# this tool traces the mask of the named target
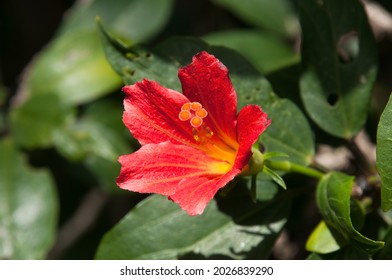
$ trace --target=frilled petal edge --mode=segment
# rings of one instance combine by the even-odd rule
[[[180,69],[178,75],[182,85],[182,89],[183,93],[189,100],[199,102],[205,107],[209,115],[206,121],[209,127],[216,133],[220,134],[222,138],[235,139],[235,129],[237,109],[237,99],[236,94],[228,74],[228,69],[215,56],[203,51],[193,57],[192,63]]]
[[[237,122],[237,139],[239,144],[239,148],[236,159],[234,165],[235,168],[243,168],[248,162],[252,154],[251,151],[252,146],[258,139],[261,133],[263,133],[268,126],[270,125],[271,121],[266,114],[259,106],[255,105],[247,105],[241,109],[238,115]]]

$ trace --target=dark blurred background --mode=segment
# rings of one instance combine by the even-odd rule
[[[3,84],[10,89],[14,90],[18,83],[18,78],[26,65],[42,47],[51,40],[60,24],[63,17],[66,16],[66,12],[76,0],[38,0],[34,1],[24,0],[2,0],[0,3],[0,28],[1,32],[0,47],[0,68]],[[245,26],[239,20],[223,9],[214,5],[210,1],[204,0],[192,0],[182,1],[180,0],[175,3],[172,19],[168,24],[165,29],[155,40],[172,35],[180,35],[197,36],[202,35],[210,31],[224,29],[232,27]]]
[[[75,0],[0,0],[0,85],[4,86],[10,97],[15,94],[25,68],[34,57],[53,37],[68,9],[74,4]],[[177,0],[170,20],[164,30],[148,43],[153,44],[174,35],[201,36],[213,31],[229,29],[251,27],[246,23],[241,21],[228,11],[207,0]],[[392,24],[383,26],[373,25],[378,43],[379,70],[372,103],[373,114],[370,114],[368,123],[371,138],[375,140],[375,131],[379,116],[392,89]],[[81,238],[62,258],[93,258],[94,250],[102,235],[127,212],[131,203],[137,203],[132,196],[122,195],[107,202],[106,210],[101,218],[105,222],[97,224],[95,228]],[[62,180],[66,178],[67,183],[61,181],[59,186],[64,185],[60,198],[68,203],[66,208],[61,208],[60,219],[60,224],[66,221],[77,208],[80,201],[85,197],[88,189],[76,185],[84,180],[72,182],[72,169],[68,172],[67,168],[82,168],[78,166],[70,166],[53,151],[54,150],[45,151],[45,156],[52,157],[53,162],[57,162],[58,166],[51,167],[55,177]],[[392,1],[388,0],[379,1],[387,11],[392,12]],[[373,15],[371,20],[374,24],[381,18],[377,15]],[[304,258],[304,252],[299,252],[294,258]],[[272,73],[270,81],[274,84]],[[116,208],[116,213],[111,212]],[[276,90],[280,91],[277,85]],[[306,241],[301,239],[301,243]]]
[[[21,0],[2,0],[0,3],[0,28],[1,32],[0,47],[0,66],[2,79],[4,84],[12,90],[17,86],[18,78],[26,65],[41,48],[52,38],[62,19],[66,10],[73,4],[74,0],[39,0],[35,1]]]

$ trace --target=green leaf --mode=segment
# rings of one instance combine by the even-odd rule
[[[297,1],[298,5],[303,36],[302,45],[302,55],[304,63],[305,71],[300,80],[300,86],[302,101],[311,118],[325,131],[335,136],[348,139],[355,135],[365,123],[373,84],[376,76],[377,62],[375,41],[367,21],[367,17],[360,2],[356,0],[338,1],[324,1],[312,0],[310,1]]]
[[[193,55],[207,48],[206,44],[200,40],[188,38],[181,40],[171,39],[160,44],[153,49],[149,49],[140,45],[129,46],[118,39],[112,37],[104,29],[98,20],[98,26],[100,27],[103,44],[107,58],[116,72],[122,77],[125,84],[133,84],[145,78],[159,82],[163,86],[179,91],[181,90],[181,86],[177,76],[178,70],[180,67],[190,62]]]
[[[350,215],[350,200],[353,182],[353,178],[342,173],[336,172],[331,172],[323,177],[318,184],[316,192],[316,201],[319,209],[328,227],[339,246],[350,244],[356,248],[370,255],[372,255],[384,246],[384,242],[371,240],[360,233],[354,228]]]
[[[117,106],[111,102],[101,101],[92,104],[86,107],[84,114],[78,119],[73,120],[73,122],[69,122],[67,127],[59,131],[55,136],[55,145],[64,156],[71,160],[81,160],[90,154],[97,155],[110,160],[117,160],[119,154],[125,153],[130,151],[128,147],[131,145],[126,142],[126,129],[121,121],[123,110],[122,106]]]
[[[273,158],[279,158],[283,157],[284,158],[288,157],[288,155],[284,153],[278,152],[268,152],[263,154],[263,159],[266,160]]]
[[[103,238],[96,253],[96,259],[168,259],[217,258],[221,259],[268,258],[272,248],[273,244],[286,222],[289,203],[286,201],[274,204],[268,203],[252,203],[249,194],[241,187],[243,191],[240,195],[232,190],[229,196],[219,200],[218,207],[215,201],[211,201],[201,216],[190,216],[169,200],[161,196],[154,195],[143,201],[127,215],[110,231]],[[232,208],[233,202],[238,207]]]
[[[380,175],[382,183],[381,192],[381,206],[384,211],[392,210],[392,157],[391,159],[392,150],[392,96],[391,96],[380,118],[377,133],[377,143],[376,150],[377,160],[376,158],[377,169]]]
[[[313,231],[309,237],[306,244],[306,250],[310,251],[323,254],[327,254],[336,251],[340,249],[340,247],[334,238],[324,221],[321,221],[318,225]],[[364,223],[365,219],[365,211],[361,204],[355,200],[351,200],[350,207],[350,216],[353,226],[358,229],[361,229]]]
[[[293,11],[290,1],[284,0],[276,0],[272,1],[268,0],[212,0],[217,4],[222,6],[228,9],[241,19],[250,24],[263,29],[267,29],[282,35],[288,35],[292,36],[296,35],[299,31],[298,23]]]
[[[263,107],[267,113],[272,122],[272,124],[267,128],[266,132],[262,134],[260,140],[265,147],[267,152],[278,152],[287,154],[290,161],[303,165],[309,165],[312,161],[315,149],[313,135],[309,123],[301,111],[294,103],[287,99],[277,99]]]
[[[286,44],[283,40],[271,34],[248,30],[228,30],[230,31],[225,31],[208,34],[202,38],[212,45],[216,45],[228,47],[237,51],[243,55],[251,64],[263,74],[267,74],[289,65],[299,62],[299,56],[295,54],[291,47]]]
[[[16,142],[20,145],[30,148],[42,148],[51,147],[55,133],[65,127],[74,114],[74,110],[61,102],[57,96],[53,95],[43,96],[45,95],[38,95],[29,99],[22,104],[12,109],[10,115],[10,124],[11,130]]]
[[[250,180],[246,180],[247,187],[249,190],[252,201],[255,201],[266,202],[271,200],[278,194],[279,190],[278,186],[274,183],[268,175],[262,173],[258,173],[254,181]],[[253,191],[252,187],[252,184],[254,184],[256,188]],[[251,192],[255,191],[255,193]]]
[[[210,46],[203,41],[193,38],[171,38],[159,44],[154,49],[149,49],[143,46],[139,45],[130,46],[108,34],[103,27],[99,24],[106,54],[108,60],[117,73],[122,76],[125,84],[132,84],[145,78],[157,81],[164,86],[179,91],[181,90],[181,85],[177,77],[179,68],[190,63],[194,55],[199,52],[205,50],[213,54],[221,60],[229,70],[230,77],[235,87],[238,97],[238,102],[240,108],[249,103],[264,103],[271,100],[276,99],[267,80],[257,71],[240,55],[236,52],[223,47],[216,47]]]
[[[265,165],[262,172],[266,174],[272,178],[272,180],[284,189],[285,189],[286,191],[287,187],[283,179],[273,170],[269,168]]]
[[[340,249],[340,247],[336,242],[324,221],[321,221],[318,225],[313,231],[309,237],[306,243],[306,250],[317,253],[324,254],[330,253],[336,251]]]
[[[369,255],[353,246],[347,246],[335,252],[334,252],[326,254],[321,254],[313,252],[306,258],[309,260],[370,260]]]
[[[110,28],[115,32],[124,36],[134,36],[133,40],[146,40],[163,28],[171,10],[172,0],[153,1],[149,0],[120,0],[113,3],[103,0],[83,1],[73,7],[53,41],[35,58],[26,75],[24,84],[21,86],[17,100],[22,101],[11,111],[11,128],[18,143],[28,148],[41,147],[48,147],[53,145],[54,138],[65,125],[73,116],[71,107],[94,100],[108,93],[121,86],[121,80],[107,61],[99,37],[95,22],[95,18],[97,14],[110,21]]]
[[[122,106],[118,106],[106,100],[106,101],[95,102],[87,107],[85,112],[82,117],[69,123],[67,127],[57,132],[54,137],[54,145],[63,156],[72,161],[84,161],[87,166],[96,176],[101,186],[111,191],[115,185],[115,180],[118,175],[120,170],[120,166],[117,161],[119,156],[123,154],[127,154],[132,152],[129,133],[121,121],[123,110]],[[117,187],[113,189],[117,190]]]
[[[16,148],[12,140],[8,139],[0,140],[0,253],[0,259],[44,259],[54,240],[57,223],[57,200],[52,180],[49,174],[46,170],[35,170],[27,165],[22,155]]]
[[[116,34],[123,36],[125,38],[130,38],[134,41],[138,42],[147,41],[157,34],[166,24],[170,17],[173,6],[173,0],[118,0],[114,1],[102,0],[96,0],[92,1],[82,1],[73,6],[64,23],[60,28],[60,33],[73,32],[77,30],[96,30],[95,19],[98,15],[104,22],[110,22],[110,30]]]
[[[95,24],[95,17],[99,15],[110,23],[110,30],[124,37],[129,37],[136,41],[144,41],[156,34],[163,28],[170,15],[173,0],[163,0],[159,1],[149,0],[120,0],[113,2],[104,0],[78,2],[71,10],[59,30],[58,34],[45,49],[34,60],[22,91],[23,95],[57,95],[61,101],[71,105],[77,105],[87,103],[111,92],[121,86],[121,80],[106,60]]]
[[[121,79],[112,69],[105,56],[96,30],[82,30],[78,32],[69,32],[59,37],[48,46],[35,62],[28,78],[24,94],[32,96],[41,95],[56,95],[63,103],[71,105],[86,103],[110,92],[117,88],[121,85]]]
[[[123,78],[126,84],[132,84],[145,78],[154,80],[166,87],[180,91],[181,86],[177,77],[178,68],[191,62],[192,56],[201,51],[205,50],[217,56],[228,68],[232,82],[237,94],[239,109],[248,104],[258,104],[267,112],[272,123],[262,135],[261,140],[268,152],[283,152],[290,156],[290,160],[306,166],[310,163],[314,154],[314,141],[310,127],[305,117],[295,104],[288,100],[279,98],[274,94],[268,81],[257,71],[238,53],[227,48],[210,46],[202,41],[190,38],[174,38],[160,44],[155,48],[150,50],[138,45],[129,48],[121,42],[109,36],[101,26],[103,42],[108,59],[114,68]]]
[[[385,244],[384,248],[377,253],[375,257],[378,259],[383,259],[388,260],[392,259],[392,225],[389,225],[383,238]]]

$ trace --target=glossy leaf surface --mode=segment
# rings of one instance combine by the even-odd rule
[[[245,190],[220,199],[217,206],[216,201],[211,201],[201,216],[192,217],[164,197],[154,195],[143,201],[126,216],[110,231],[103,238],[96,254],[96,259],[164,259],[213,258],[226,259],[267,258],[271,251],[271,246],[285,224],[289,204],[285,202],[280,202],[271,207],[271,203],[252,203],[249,195]],[[238,207],[234,208],[229,205],[236,201]]]
[[[380,119],[377,132],[377,168],[381,178],[382,183],[381,192],[381,205],[384,211],[392,209],[392,146],[392,97],[390,97],[389,101],[384,110]]]
[[[350,200],[353,181],[353,177],[348,176],[342,173],[332,172],[323,177],[317,186],[316,197],[316,201],[319,209],[328,227],[336,241],[341,247],[345,245],[350,244],[360,250],[370,255],[374,254],[384,246],[384,242],[372,240],[364,236],[354,228],[350,214]]]
[[[304,105],[311,118],[326,132],[339,137],[348,139],[355,135],[365,123],[374,80],[376,76],[377,62],[375,41],[367,21],[367,17],[360,1],[355,0],[339,1],[325,1],[311,0],[309,1],[298,1],[299,14],[303,33],[302,54],[305,70],[300,81],[301,96]]]
[[[0,141],[0,249],[0,259],[44,259],[54,240],[57,223],[57,199],[50,174],[45,170],[35,170],[28,166],[23,156],[17,149],[12,140],[8,139],[4,139]]]

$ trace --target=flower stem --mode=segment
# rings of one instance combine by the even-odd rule
[[[311,177],[318,179],[321,179],[324,175],[323,173],[319,171],[309,167],[304,166],[288,161],[272,161],[266,160],[265,165],[274,170],[279,171],[291,172],[298,173]]]

